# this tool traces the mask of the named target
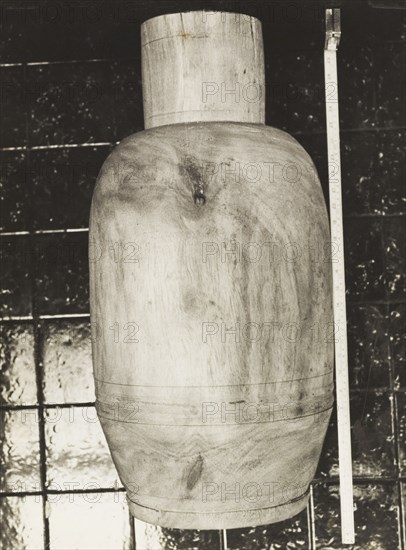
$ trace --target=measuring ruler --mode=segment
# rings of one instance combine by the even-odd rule
[[[330,214],[333,284],[333,302],[335,337],[335,362],[339,464],[340,494],[341,529],[342,544],[354,544],[353,488],[352,471],[351,433],[349,398],[346,301],[342,202],[340,147],[338,95],[337,56],[337,50],[341,34],[340,17],[340,9],[326,9],[326,33],[324,53],[325,83],[328,158]],[[335,256],[333,261],[333,247]]]

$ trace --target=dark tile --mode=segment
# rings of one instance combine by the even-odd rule
[[[406,25],[405,10],[397,9],[391,9],[386,0],[369,0],[366,2],[359,0],[360,1],[346,3],[342,10],[342,27],[343,31],[342,38],[342,44],[346,41],[351,42],[355,46],[366,42],[369,45],[377,44],[379,46],[385,42],[395,42],[405,40],[406,36]],[[393,1],[391,4],[400,6],[401,2]]]
[[[59,53],[58,59],[76,59],[80,60],[123,57],[129,57],[140,45],[140,22],[138,16],[137,3],[121,1],[102,0],[95,2],[77,2],[69,5],[69,16],[65,16],[65,21],[61,10],[60,25],[69,31],[69,46]],[[41,55],[50,55],[47,51]],[[57,39],[52,36],[52,41]]]
[[[27,139],[27,129],[26,125],[27,119],[27,104],[24,93],[25,87],[25,76],[23,67],[0,67],[0,117],[1,121],[0,132],[0,147],[13,147],[26,145]]]
[[[405,175],[404,130],[346,132],[341,132],[341,152],[343,207],[344,217],[349,216],[371,214],[399,214],[403,212],[406,199],[405,194]],[[326,135],[297,135],[297,139],[311,156],[316,166],[325,196],[328,197],[327,144]]]
[[[341,137],[342,188],[343,196],[343,211],[345,216],[354,214],[375,213],[377,208],[379,208],[384,185],[379,178],[375,177],[374,169],[374,162],[378,155],[377,137],[375,132],[367,132],[342,132]]]
[[[30,240],[26,237],[0,237],[0,258],[2,267],[0,278],[0,286],[2,290],[2,294],[0,302],[0,315],[6,317],[17,315],[29,315],[32,310],[32,298],[30,276],[30,262],[32,254],[30,247]]]
[[[350,387],[354,389],[390,388],[390,351],[389,318],[386,306],[372,305],[351,305],[347,310],[348,357],[349,367]]]
[[[69,494],[49,496],[50,506],[49,526],[50,534],[50,550],[60,550],[91,549],[109,550],[114,549],[130,550],[130,524],[127,506],[123,500],[123,494],[118,501],[115,493],[97,493],[95,494]]]
[[[303,135],[295,135],[296,138],[313,160],[322,188],[327,207],[328,207],[329,203],[328,174],[327,143],[327,139],[325,134],[307,134]]]
[[[115,131],[115,140],[121,140],[129,135],[144,129],[142,88],[141,75],[141,66],[140,55],[138,55],[129,61],[121,60],[115,61],[112,65],[113,101],[114,107]],[[140,47],[134,51],[134,54],[140,53]]]
[[[85,313],[89,312],[88,297],[88,288],[89,284],[88,273],[88,233],[80,233],[49,235],[38,236],[35,241],[36,255],[36,279],[38,309],[40,314]]]
[[[301,549],[308,547],[308,534],[307,511],[306,509],[299,514],[288,520],[268,525],[242,529],[231,529],[227,530],[227,546],[229,550],[261,550],[268,547],[270,543],[276,548]]]
[[[374,9],[370,10],[373,16],[372,25],[370,29],[371,38],[378,44],[388,42],[406,42],[406,8],[399,9],[403,2],[395,2],[392,4],[397,5],[397,9]],[[371,0],[370,4],[374,7],[387,8],[387,3],[383,0]]]
[[[33,196],[34,228],[41,229],[84,228],[88,226],[91,202],[93,191],[98,174],[103,163],[109,153],[109,147],[80,147],[78,148],[54,149],[33,151],[31,157],[31,175],[33,182]]]
[[[398,531],[398,519],[399,513],[397,499],[397,490],[395,482],[382,484],[377,483],[373,484],[354,484],[354,500],[355,544],[352,548],[376,548],[380,550],[392,550],[399,548]],[[316,548],[325,549],[342,549],[349,548],[341,543],[341,537],[339,487],[335,485],[316,485],[314,489],[315,502]]]
[[[404,296],[405,286],[405,249],[404,245],[405,233],[405,225],[402,217],[386,218],[355,218],[345,220],[344,229],[345,243],[346,281],[348,292],[348,297],[353,300],[361,300],[400,299]]]
[[[48,489],[56,491],[65,490],[81,490],[103,488],[112,488],[121,486],[100,424],[93,406],[85,407],[75,406],[66,408],[55,408],[47,409],[45,413],[45,430],[47,461],[47,473]]]
[[[353,473],[354,477],[378,477],[395,475],[395,453],[392,428],[391,395],[387,393],[365,392],[353,392],[350,397],[350,408],[352,431],[351,435],[352,447]],[[332,479],[339,477],[337,426],[336,407],[334,408],[325,440],[316,474],[316,479]]]
[[[382,221],[368,218],[360,218],[356,219],[346,219],[344,225],[344,242],[346,269],[346,277],[347,297],[351,300],[374,300],[384,299],[386,294],[385,265],[385,260],[383,248]]]
[[[38,417],[37,411],[33,409],[23,409],[21,410],[0,410],[0,492],[31,492],[40,490],[40,478],[39,465],[40,459]]]
[[[355,46],[350,42],[343,40],[338,51],[337,60],[338,86],[340,121],[341,129],[356,128],[366,128],[375,126],[376,103],[376,99],[374,91],[375,82],[374,61],[374,52],[370,46],[363,44]],[[335,85],[332,83],[332,92]]]
[[[376,47],[375,60],[375,66],[377,75],[376,80],[376,103],[377,109],[375,116],[377,126],[381,127],[404,126],[406,122],[405,99],[406,101],[405,88],[405,80],[404,75],[406,67],[406,43],[387,43]]]
[[[367,392],[354,392],[351,396],[352,449],[353,467],[353,476],[370,477],[394,476],[396,471],[392,412],[392,402],[393,396],[387,393]]]
[[[26,323],[7,323],[0,326],[0,405],[35,405],[37,402],[37,393],[36,378],[34,358],[34,337],[32,324]]]
[[[370,184],[375,188],[374,213],[393,214],[404,213],[404,205],[406,201],[406,188],[405,147],[405,130],[397,129],[398,130],[379,131],[377,134],[377,149],[374,157],[374,161],[372,170],[373,174],[373,182]]]
[[[55,321],[43,321],[42,326],[42,355],[44,386],[44,398],[46,403],[86,403],[95,401],[91,349],[90,322],[57,320]]]
[[[401,99],[404,88],[404,61],[402,65],[402,47],[406,34],[404,10],[376,9],[369,8],[360,2],[357,6],[346,5],[341,11],[342,21],[342,35],[338,55],[339,90],[340,96],[340,116],[343,128],[379,127],[404,124],[404,99]]]
[[[334,406],[327,431],[322,450],[317,470],[315,475],[315,479],[330,479],[337,478],[339,474],[338,455],[337,424],[336,407]]]
[[[72,46],[69,37],[69,26],[67,26],[66,10],[63,9],[63,4],[48,5],[42,0],[38,0],[34,2],[6,2],[3,8],[3,15],[5,38],[2,48],[3,59],[9,62],[34,61],[47,61],[59,59],[63,51]]]
[[[385,274],[384,274],[387,298],[391,300],[399,299],[403,300],[406,294],[406,225],[403,217],[395,218],[385,220],[383,227],[383,237],[385,256]]]
[[[298,51],[304,48],[316,52],[322,49],[324,41],[324,9],[316,2],[312,2],[305,6],[297,2],[286,2],[277,0],[270,3],[258,2],[251,6],[241,2],[236,5],[230,1],[229,11],[244,13],[257,17],[261,20],[265,45],[265,49],[274,52]]]
[[[42,496],[37,496],[15,497],[0,497],[0,520],[2,527],[0,531],[0,547],[9,550],[36,549],[44,548],[43,533],[43,527]]]
[[[401,477],[406,475],[406,394],[402,392],[395,395],[396,401],[398,420],[398,441],[399,463],[399,468]]]
[[[325,131],[325,115],[323,69],[323,56],[317,53],[305,50],[296,52],[270,55],[267,61],[266,80],[266,123],[291,133],[298,132],[302,133],[318,131]]]
[[[4,60],[8,62],[17,61],[27,58],[31,61],[82,59],[121,56],[136,49],[139,44],[139,26],[141,21],[160,14],[191,10],[189,0],[179,0],[175,2],[118,2],[102,0],[95,2],[84,1],[67,4],[50,4],[43,0],[38,0],[34,3],[12,0],[4,0],[3,18],[4,22],[4,43],[0,51]],[[261,2],[239,3],[234,1],[223,1],[221,7],[226,11],[246,13],[259,18],[263,24],[264,36],[269,48],[275,51],[299,50],[305,43],[307,48],[320,52],[324,42],[324,6],[318,2],[310,2],[305,6],[295,2],[275,1],[270,4]],[[351,40],[356,44],[368,41],[397,41],[404,38],[404,23],[401,10],[372,10],[365,3],[354,2],[353,6],[348,3],[342,11],[343,39]],[[194,3],[194,9],[211,9],[204,0]],[[213,5],[213,10],[219,6]]]
[[[341,137],[342,167],[343,176],[342,180],[344,199],[344,215],[361,214],[395,214],[403,212],[405,199],[404,140],[404,130],[399,130],[388,131],[343,133]]]
[[[401,389],[406,390],[406,304],[394,304],[390,306],[390,340],[391,358],[393,363],[394,375],[394,383],[395,389]]]
[[[2,40],[0,43],[0,54],[1,58],[4,63],[12,63],[21,62],[29,57],[29,50],[27,49],[26,34],[23,22],[22,10],[15,1],[2,2],[1,11],[2,33]]]
[[[4,0],[2,18],[4,38],[1,45],[0,53],[4,62],[33,61],[68,61],[72,59],[79,60],[123,56],[139,47],[139,8],[136,2],[101,0],[93,1],[87,0],[68,3],[60,2],[51,4],[46,0],[37,0],[33,3],[26,0]]]
[[[215,530],[186,530],[164,528],[150,524],[134,519],[136,547],[145,550],[188,550],[195,548],[201,550],[215,550],[220,549],[219,531]]]
[[[113,138],[112,92],[111,72],[109,63],[82,63],[49,65],[29,67],[27,78],[30,83],[31,94],[30,101],[30,140],[33,145],[108,142]]]
[[[10,232],[28,230],[30,227],[29,202],[29,187],[30,183],[27,177],[27,158],[25,152],[19,151],[0,151],[0,231]]]

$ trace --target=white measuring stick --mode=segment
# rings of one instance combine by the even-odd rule
[[[333,293],[333,302],[335,337],[335,359],[339,468],[340,490],[341,533],[343,544],[353,544],[355,539],[354,528],[352,464],[348,371],[346,302],[342,202],[339,120],[337,62],[337,48],[340,36],[340,9],[327,9],[326,14],[326,41],[324,53],[326,110],[329,178],[330,217],[332,251]]]
[[[223,530],[222,531],[222,550],[228,550],[227,535],[227,530],[225,529]]]

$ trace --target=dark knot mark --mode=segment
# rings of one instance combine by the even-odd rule
[[[203,206],[205,203],[206,199],[204,194],[204,190],[199,188],[195,188],[193,196],[195,204],[198,206]]]
[[[199,453],[199,455],[197,459],[190,470],[187,480],[187,488],[189,491],[192,490],[200,478],[202,474],[203,466],[203,462],[204,462],[202,457]]]
[[[200,207],[204,205],[206,201],[204,183],[201,172],[198,165],[196,161],[193,157],[186,157],[184,160],[184,169],[191,184],[192,188],[192,194],[194,202],[196,206]]]

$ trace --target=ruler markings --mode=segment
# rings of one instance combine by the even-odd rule
[[[336,389],[338,436],[340,493],[341,533],[343,544],[353,544],[355,539],[354,531],[351,432],[349,397],[346,300],[342,198],[338,93],[337,56],[337,48],[341,33],[340,24],[340,9],[327,9],[326,14],[326,43],[324,53],[326,111],[330,209],[331,242],[332,258],[334,323],[337,330],[335,346]],[[335,256],[333,261],[333,252]]]

